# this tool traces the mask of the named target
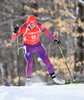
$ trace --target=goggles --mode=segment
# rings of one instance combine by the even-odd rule
[[[35,27],[36,24],[27,24],[31,27]]]

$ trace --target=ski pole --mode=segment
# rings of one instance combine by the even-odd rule
[[[70,76],[73,83],[73,78],[70,71],[67,63],[64,55],[62,50],[60,46],[59,47],[60,51],[64,60],[68,70]],[[58,38],[57,41],[59,41]]]
[[[18,69],[19,81],[19,87],[20,85],[20,72],[19,59],[19,46],[18,35],[17,36],[17,52],[18,64]],[[18,23],[16,26],[17,27],[19,27]]]

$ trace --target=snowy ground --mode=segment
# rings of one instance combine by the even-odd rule
[[[49,86],[39,83],[37,84],[33,84],[30,86],[22,86],[18,87],[14,86],[9,87],[5,86],[1,86],[0,89],[0,100],[84,100],[84,84],[74,85],[55,85]]]

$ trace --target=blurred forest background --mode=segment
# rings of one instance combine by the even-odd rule
[[[0,0],[0,85],[9,85],[7,86],[14,85],[18,85],[19,78],[18,75],[18,69],[17,50],[17,43],[16,39],[15,41],[12,40],[12,36],[13,30],[17,23],[20,27],[23,23],[25,23],[27,19],[30,14],[30,5],[33,4],[34,6],[34,8],[32,10],[32,14],[35,15],[36,19],[42,23],[55,37],[61,40],[61,47],[63,51],[65,57],[69,68],[72,75],[75,80],[84,81],[84,0]],[[46,49],[50,60],[56,73],[57,77],[64,79],[67,81],[71,81],[68,71],[59,49],[59,46],[53,43],[45,34],[41,32],[40,35],[40,39],[42,43]],[[40,58],[37,57],[36,54],[33,53],[33,65],[32,82],[50,82],[52,81],[48,72],[47,71],[46,67]],[[22,49],[18,49],[20,50],[19,61],[20,65],[21,85],[24,85],[25,83],[25,75],[26,63]],[[22,34],[19,38],[19,47],[23,46],[22,45],[22,40],[23,36]]]

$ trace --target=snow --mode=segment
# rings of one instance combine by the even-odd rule
[[[84,100],[84,84],[70,85],[50,85],[48,86],[44,84],[38,83],[39,84],[35,83],[37,84],[33,84],[30,86],[19,86],[21,87],[17,86],[10,86],[12,87],[2,86],[0,88],[0,100]]]

